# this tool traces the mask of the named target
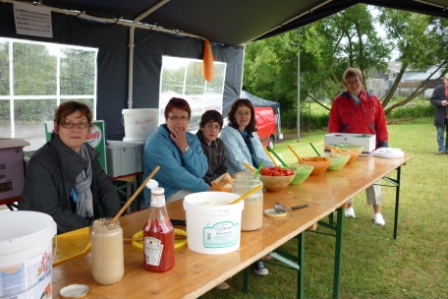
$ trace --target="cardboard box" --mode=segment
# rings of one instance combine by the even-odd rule
[[[337,144],[343,144],[360,145],[364,146],[364,150],[361,156],[371,156],[376,148],[376,135],[368,134],[354,134],[336,133],[333,133],[325,135],[324,146],[324,151],[330,151],[325,146],[328,145],[334,146]]]
[[[118,141],[114,141],[108,140],[106,146],[106,153],[107,175],[110,177],[116,177],[128,175],[141,172],[143,167],[142,163],[142,157],[144,144],[138,143],[133,143]]]
[[[0,138],[0,200],[21,196],[24,186],[25,179],[23,147],[31,144],[27,141],[20,139]]]

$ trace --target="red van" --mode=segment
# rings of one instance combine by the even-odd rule
[[[265,146],[270,149],[273,149],[277,138],[277,126],[278,122],[277,118],[277,114],[275,114],[272,107],[254,107],[255,111],[255,117],[257,124],[258,129],[257,133],[263,146]]]

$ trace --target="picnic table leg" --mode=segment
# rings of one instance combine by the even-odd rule
[[[394,231],[393,238],[396,239],[397,239],[398,224],[399,212],[399,203],[400,193],[401,175],[401,166],[397,168],[397,177],[396,182],[397,180],[396,193],[395,213],[394,222]]]
[[[304,278],[304,260],[305,240],[305,236],[304,231],[297,236],[298,240],[298,256],[297,254],[298,260],[299,269],[298,273],[297,290],[297,298],[300,299],[304,298],[304,290],[303,286]]]
[[[243,293],[248,293],[248,286],[249,272],[249,268],[251,267],[246,267],[243,272],[243,276],[244,280],[243,285]]]
[[[342,247],[342,242],[343,220],[343,208],[338,208],[337,211],[336,237],[335,250],[334,276],[333,291],[333,299],[337,299],[339,298],[340,288],[340,277],[341,269]]]

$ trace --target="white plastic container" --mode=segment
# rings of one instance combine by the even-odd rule
[[[149,135],[153,133],[157,130],[158,122],[158,109],[154,108],[144,108],[140,109],[123,109],[122,112],[124,120],[125,133],[125,137],[123,139],[124,142],[128,142],[145,143]]]
[[[208,254],[222,254],[236,251],[240,245],[242,211],[244,208],[244,200],[234,205],[229,204],[240,196],[236,194],[223,192],[201,192],[187,195],[184,200],[183,205],[186,212],[187,234],[189,249],[199,253]]]
[[[43,213],[30,211],[15,211],[3,213],[0,219],[0,270],[1,274],[0,279],[0,298],[7,298],[11,297],[21,299],[48,298],[52,298],[51,290],[52,278],[52,237],[57,234],[56,224],[51,216]]]

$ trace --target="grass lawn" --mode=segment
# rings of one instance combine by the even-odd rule
[[[387,224],[383,227],[374,226],[371,219],[373,214],[372,208],[366,204],[365,196],[362,192],[355,200],[356,219],[345,219],[343,233],[341,287],[340,298],[347,299],[352,298],[435,299],[448,298],[448,288],[446,283],[448,275],[448,223],[447,219],[448,211],[448,183],[448,155],[437,156],[433,154],[437,150],[436,131],[430,118],[402,124],[389,125],[389,146],[402,149],[405,153],[412,154],[413,158],[402,168],[402,182],[400,204],[400,214],[397,240],[392,240],[395,196],[394,188],[383,188],[383,215]],[[326,235],[305,232],[305,298],[331,298],[333,278],[334,238]],[[256,276],[250,271],[249,294],[242,294],[243,273],[239,273],[227,281],[232,287],[227,291],[212,290],[200,298],[294,298],[297,277],[293,271],[268,264],[270,275],[263,277]],[[294,157],[287,147],[289,143],[302,156],[315,154],[308,142],[313,143],[317,149],[322,149],[325,131],[302,134],[299,144],[295,139],[277,144],[275,148],[287,163],[296,162]],[[282,247],[288,250],[295,250],[295,242],[289,242]],[[328,232],[323,228],[319,227],[317,231]]]

